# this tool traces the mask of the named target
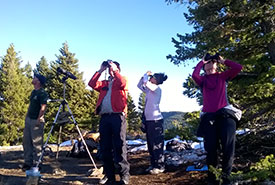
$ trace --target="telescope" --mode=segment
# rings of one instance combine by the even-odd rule
[[[70,72],[65,70],[60,67],[57,68],[57,73],[60,74],[66,75],[68,77],[74,80],[75,80],[78,78],[75,76]]]

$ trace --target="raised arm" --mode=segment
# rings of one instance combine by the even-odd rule
[[[203,80],[201,79],[204,78],[200,75],[200,71],[204,64],[203,60],[199,62],[196,66],[192,74],[192,77],[195,82],[198,86],[201,86]]]
[[[101,91],[100,90],[102,87],[102,83],[103,85],[102,81],[98,81],[99,77],[101,76],[101,72],[97,71],[90,80],[88,84],[90,87],[97,91]]]
[[[235,77],[236,77],[238,73],[242,70],[242,65],[239,64],[230,60],[226,60],[223,62],[227,67],[228,65],[229,69],[223,72],[222,75],[225,80],[231,80]]]
[[[149,79],[151,77],[149,77],[151,73],[149,70],[148,72],[146,72],[140,80],[137,86],[139,89],[146,93],[147,92],[150,90],[151,91],[155,91],[158,87],[158,86],[150,82]]]
[[[139,81],[137,85],[138,88],[142,91],[146,93],[146,86],[145,88],[144,83],[143,76]]]
[[[117,71],[115,73],[114,71],[114,75],[115,81],[113,82],[117,84],[115,85],[121,89],[121,90],[126,89],[127,89],[127,79],[123,76]]]
[[[98,81],[98,80],[100,77],[102,73],[102,72],[106,70],[107,66],[106,66],[102,64],[101,64],[100,68],[93,76],[90,80],[88,84],[91,87],[95,90],[97,91],[101,91],[99,90],[101,89],[103,85],[102,81]]]

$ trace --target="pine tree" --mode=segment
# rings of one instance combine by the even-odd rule
[[[23,74],[30,79],[32,78],[32,67],[28,62],[23,69]]]
[[[51,70],[49,76],[49,80],[47,84],[50,98],[55,99],[63,99],[63,91],[65,86],[65,98],[68,104],[79,127],[86,130],[97,130],[96,126],[98,125],[98,119],[93,113],[95,109],[96,99],[97,94],[87,89],[86,88],[83,78],[83,73],[79,72],[78,65],[78,61],[75,57],[75,54],[70,52],[69,48],[67,43],[64,43],[62,48],[59,50],[61,54],[57,56],[57,60],[51,63]],[[67,139],[72,136],[72,132],[78,135],[74,124],[66,124],[62,132],[62,137]],[[59,104],[57,103],[50,103],[48,106],[49,122],[53,122],[58,110]],[[78,79],[67,78],[67,75],[63,74],[57,73],[57,68],[59,67],[74,75]],[[66,111],[69,111],[66,107]],[[55,137],[53,136],[54,141]]]
[[[34,74],[39,74],[43,75],[46,79],[46,82],[44,86],[45,91],[49,94],[51,94],[50,89],[51,91],[50,84],[51,80],[55,77],[55,75],[51,70],[49,67],[49,65],[45,57],[43,55],[40,60],[37,62],[36,67],[33,71]],[[49,82],[49,86],[48,84]]]
[[[45,57],[43,55],[36,65],[36,68],[34,69],[34,73],[37,73],[42,75],[46,77],[46,79],[49,79],[50,71],[49,65]]]
[[[4,99],[0,103],[1,110],[0,111],[1,120],[0,131],[0,145],[12,145],[20,143],[22,140],[25,116],[27,111],[29,100],[28,100],[31,90],[32,90],[31,79],[28,79],[23,73],[24,69],[20,68],[20,59],[15,51],[14,47],[15,46],[11,44],[7,50],[7,54],[3,57],[1,65],[0,76],[0,87],[1,97]]]
[[[127,115],[128,129],[128,133],[130,133],[134,135],[141,133],[140,126],[141,128],[141,120],[139,112],[136,109],[136,107],[134,103],[133,99],[130,94],[129,92],[128,94],[127,101],[128,111]]]
[[[176,45],[176,54],[166,56],[176,65],[182,64],[187,65],[192,61],[189,59],[201,59],[207,51],[213,54],[218,52],[225,58],[241,63],[244,66],[243,71],[234,81],[229,83],[228,93],[229,97],[229,102],[240,107],[244,113],[242,121],[243,126],[255,125],[261,123],[274,123],[275,111],[275,87],[274,83],[275,69],[275,16],[274,11],[275,1],[236,1],[230,0],[226,1],[214,0],[200,0],[198,1],[187,1],[191,4],[188,7],[189,12],[184,14],[187,20],[194,28],[194,32],[185,35],[177,34],[178,39],[172,38],[172,42]],[[192,83],[190,77],[184,85],[188,90],[183,93],[191,97],[200,97],[199,89]],[[165,0],[169,3],[173,0]]]
[[[143,92],[141,93],[140,94],[138,104],[138,109],[141,115],[144,111],[145,105],[145,98],[146,94]]]

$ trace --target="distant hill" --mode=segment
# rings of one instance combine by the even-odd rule
[[[183,121],[183,117],[185,114],[185,112],[176,111],[173,111],[169,112],[162,112],[162,114],[164,118],[164,129],[167,129],[172,127],[174,125],[171,123],[175,122],[182,123]]]

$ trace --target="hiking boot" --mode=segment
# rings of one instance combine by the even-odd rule
[[[20,164],[19,167],[20,168],[24,171],[32,169],[30,168],[32,167],[28,165],[24,163],[25,164]]]
[[[105,175],[102,179],[99,180],[99,184],[108,184],[106,185],[110,184],[114,184],[115,182],[115,178],[109,178]]]
[[[119,184],[122,185],[128,185],[129,184],[130,176],[128,175],[124,175],[126,176],[122,176]]]
[[[163,168],[154,168],[151,170],[150,171],[151,174],[157,174],[162,173],[166,170]]]
[[[222,185],[232,185],[230,178],[230,175],[223,175],[222,178]]]
[[[220,181],[216,179],[216,177],[212,172],[208,171],[207,184],[208,185],[220,185]]]
[[[149,172],[154,169],[152,168],[154,167],[150,166],[144,171],[148,173]]]

